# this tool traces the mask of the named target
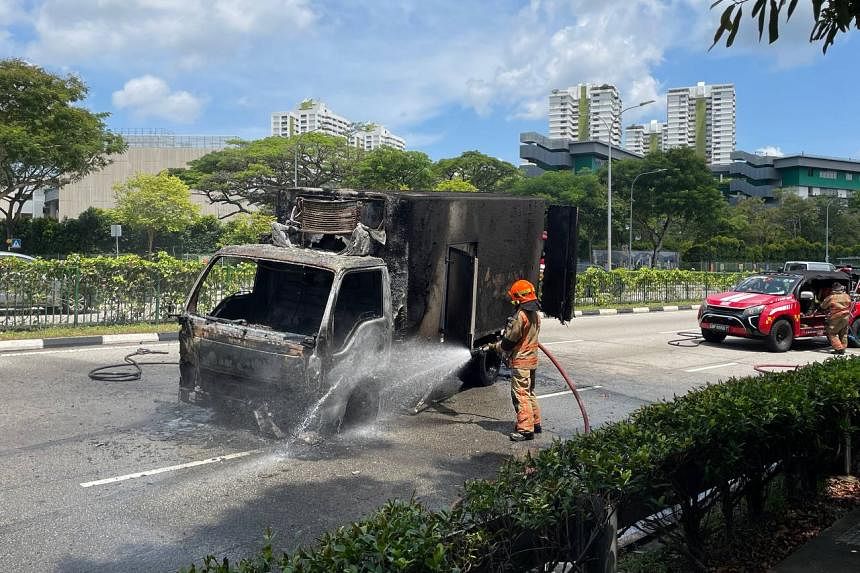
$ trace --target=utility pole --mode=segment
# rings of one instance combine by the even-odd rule
[[[607,125],[605,119],[600,118],[604,125],[609,130],[608,143],[608,181],[607,188],[608,194],[607,217],[607,256],[606,271],[612,271],[612,232],[611,228],[612,224],[612,134],[615,123],[615,118],[613,115],[611,125]],[[641,107],[652,103],[656,100],[648,100],[621,110],[618,115],[618,121],[620,122],[624,112],[637,107]]]

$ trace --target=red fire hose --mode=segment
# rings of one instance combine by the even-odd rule
[[[589,419],[582,400],[575,385],[564,369],[556,359],[540,342],[538,345],[540,349],[550,360],[560,373],[563,378],[572,392],[576,400],[582,415],[584,423],[584,433],[590,433],[590,426]]]

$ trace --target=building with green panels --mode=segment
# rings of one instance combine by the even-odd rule
[[[573,141],[557,138],[549,138],[535,132],[520,133],[520,157],[523,162],[521,169],[529,176],[537,176],[547,171],[570,170],[576,172],[580,172],[584,170],[597,171],[606,163],[609,155],[609,145],[602,141]],[[641,159],[642,155],[629,152],[613,145],[611,152],[613,161],[623,159]]]
[[[828,196],[848,198],[860,189],[860,161],[802,154],[778,157],[755,155],[741,151],[731,153],[732,163],[711,166],[712,171],[723,181],[728,180],[728,185],[723,187],[731,200],[737,200],[746,197],[760,197],[768,204],[777,201],[776,192],[779,188],[802,197]]]

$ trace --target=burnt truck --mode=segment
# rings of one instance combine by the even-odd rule
[[[516,278],[526,278],[538,284],[541,257],[545,260],[540,284],[544,314],[566,321],[572,318],[576,260],[577,214],[575,207],[551,206],[538,198],[485,193],[387,192],[297,188],[278,192],[277,223],[273,224],[272,243],[223,247],[211,258],[190,292],[180,321],[180,398],[189,400],[250,406],[257,418],[289,431],[299,425],[325,429],[338,428],[343,421],[358,422],[376,418],[385,386],[408,374],[398,358],[411,343],[453,345],[469,349],[472,358],[460,374],[478,385],[490,385],[496,380],[502,358],[480,348],[500,334],[512,309],[505,292]]]

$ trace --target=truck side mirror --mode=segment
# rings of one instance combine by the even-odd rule
[[[800,294],[800,299],[803,300],[814,300],[814,293],[810,291],[802,291]]]

